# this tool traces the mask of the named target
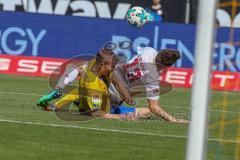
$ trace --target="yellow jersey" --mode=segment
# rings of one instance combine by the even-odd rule
[[[92,110],[96,109],[100,109],[104,112],[109,112],[110,108],[110,102],[108,94],[108,92],[109,78],[102,79],[95,75],[92,70],[96,60],[94,59],[90,60],[84,69],[83,75],[81,77],[79,81],[79,110],[82,111]]]

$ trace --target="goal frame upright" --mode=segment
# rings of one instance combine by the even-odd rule
[[[198,13],[197,30],[196,34],[195,53],[194,77],[193,82],[191,98],[191,120],[188,132],[188,140],[187,145],[186,160],[204,160],[206,157],[206,150],[208,130],[208,120],[210,89],[211,70],[212,62],[212,57],[214,45],[216,28],[215,27],[216,7],[219,0],[199,0]]]

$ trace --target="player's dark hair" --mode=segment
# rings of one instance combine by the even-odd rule
[[[170,67],[174,64],[175,64],[176,61],[181,58],[181,56],[179,52],[179,51],[171,49],[164,49],[160,51],[156,57],[156,60],[155,61],[158,68],[166,67]]]

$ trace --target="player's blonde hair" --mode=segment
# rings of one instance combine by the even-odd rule
[[[113,69],[119,60],[115,53],[110,49],[103,48],[105,49],[99,50],[101,51],[97,53],[96,58],[96,63],[99,64],[111,64],[111,65]]]

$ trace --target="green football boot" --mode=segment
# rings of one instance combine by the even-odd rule
[[[49,106],[49,102],[53,100],[61,97],[62,95],[62,89],[55,89],[53,90],[48,94],[41,97],[37,102],[37,106],[43,107],[44,108]]]

